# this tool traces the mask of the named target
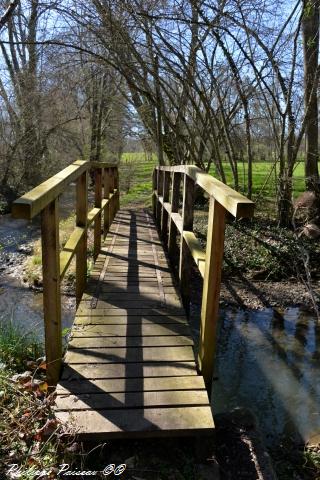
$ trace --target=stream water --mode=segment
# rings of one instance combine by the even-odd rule
[[[213,407],[216,414],[239,406],[249,408],[255,413],[268,446],[277,444],[282,437],[290,437],[299,442],[309,442],[313,444],[320,442],[320,328],[316,318],[298,308],[288,308],[284,312],[276,313],[271,309],[260,311],[227,310],[222,312],[216,364],[216,379],[213,384]]]
[[[0,318],[6,319],[20,325],[26,332],[31,331],[37,331],[40,337],[44,335],[43,318],[43,310],[42,293],[30,289],[23,285],[23,279],[24,275],[23,268],[26,259],[26,255],[32,254],[32,242],[38,239],[40,235],[40,220],[37,216],[32,222],[14,219],[9,215],[0,215]],[[63,327],[68,327],[72,324],[75,302],[73,298],[67,297],[62,297],[62,323]],[[60,204],[62,205],[61,212],[61,219],[68,218],[74,207],[75,188],[71,188],[61,197]]]
[[[34,291],[23,285],[23,264],[26,258],[26,254],[30,254],[32,250],[29,242],[38,238],[40,234],[40,229],[37,223],[30,224],[26,221],[22,220],[13,220],[9,215],[0,216],[0,318],[5,319],[21,326],[25,332],[32,331],[37,331],[40,337],[44,335],[42,293]],[[62,308],[62,319],[63,327],[71,326],[74,310],[74,300],[64,296]]]
[[[260,311],[224,310],[221,314],[215,378],[213,385],[213,402],[214,412],[218,413],[240,406],[250,408],[256,415],[267,444],[271,445],[278,442],[282,436],[290,436],[299,441],[320,442],[320,330],[315,317],[297,308],[290,308],[276,315],[271,308]],[[42,294],[34,292],[22,285],[23,270],[21,266],[30,250],[30,242],[39,237],[40,231],[39,224],[13,219],[7,215],[0,218],[0,316],[23,326],[24,331],[33,330],[43,336]],[[74,299],[65,299],[63,303],[63,326],[70,326],[74,315]]]

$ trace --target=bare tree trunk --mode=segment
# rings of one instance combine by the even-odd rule
[[[314,191],[319,196],[320,192],[318,162],[319,161],[318,142],[318,100],[317,89],[318,85],[316,83],[319,52],[319,10],[320,0],[304,0],[304,11],[302,21],[303,51],[304,55],[304,83],[305,93],[304,98],[306,111],[309,104],[308,119],[306,127],[306,148],[305,175],[306,189]]]
[[[14,11],[19,3],[19,0],[12,0],[9,4],[6,10],[0,18],[0,31],[4,26],[8,21],[9,21],[12,16],[14,12]]]
[[[293,170],[295,162],[294,150],[295,144],[295,124],[293,119],[289,120],[289,127],[287,142],[287,162],[285,162],[284,156],[280,162],[279,185],[279,202],[278,207],[279,225],[283,227],[292,227],[292,215],[293,211],[292,196],[292,184]]]

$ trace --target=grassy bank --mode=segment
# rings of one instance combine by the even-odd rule
[[[121,205],[125,206],[129,204],[150,207],[151,205],[152,181],[152,173],[157,161],[157,157],[154,155],[148,159],[143,152],[138,152],[136,153],[124,153],[120,164],[119,171],[121,198]]]
[[[279,166],[273,164],[268,162],[253,162],[253,196],[255,197],[260,196],[272,200],[276,197],[277,191],[277,186],[279,171]],[[295,165],[293,176],[293,194],[295,198],[300,194],[305,191],[304,168],[304,162],[300,162]],[[242,165],[241,163],[238,164],[239,182],[240,190],[245,194],[247,188],[248,170],[247,164]],[[231,168],[228,163],[224,163],[223,165],[227,180],[227,182],[232,188],[233,184],[233,180]],[[216,177],[216,170],[213,165],[209,172]]]
[[[150,203],[150,197],[152,190],[152,183],[151,178],[153,169],[156,164],[157,158],[155,155],[148,159],[143,152],[136,152],[134,153],[124,153],[122,157],[122,161],[120,165],[120,183],[122,198],[122,204],[135,203],[137,202],[142,203],[146,201]],[[269,202],[274,203],[277,193],[277,187],[278,167],[268,162],[253,162],[253,195],[254,199],[261,198],[261,202],[266,199]],[[304,162],[296,163],[293,175],[293,194],[295,198],[305,191],[304,170]],[[247,165],[238,164],[240,192],[246,193],[247,185]],[[228,185],[233,186],[233,180],[231,168],[228,163],[223,163]],[[212,166],[209,173],[214,176],[218,176],[215,167]]]

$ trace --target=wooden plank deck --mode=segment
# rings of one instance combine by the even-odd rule
[[[60,381],[57,387],[56,409],[58,418],[73,426],[75,433],[84,438],[145,437],[192,435],[211,435],[214,429],[213,419],[203,379],[197,373],[190,330],[168,262],[151,216],[144,210],[120,210],[117,215],[103,244],[77,311]]]

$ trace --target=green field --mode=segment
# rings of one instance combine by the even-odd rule
[[[136,153],[123,153],[121,161],[119,171],[121,198],[121,205],[124,206],[130,204],[139,205],[143,205],[147,207],[151,206],[152,180],[152,173],[154,168],[157,163],[157,158],[154,154],[151,159],[146,159],[144,152],[138,152]]]
[[[127,153],[123,154],[120,166],[120,178],[121,200],[122,205],[133,204],[150,206],[151,202],[152,181],[151,179],[153,169],[158,159],[155,154],[150,160],[146,159],[145,153]],[[273,164],[265,162],[255,162],[253,165],[253,199],[262,202],[265,200],[272,202],[276,199],[276,190],[278,170],[278,166],[273,169]],[[304,164],[301,162],[296,165],[294,172],[294,178],[293,182],[294,192],[294,197],[296,197],[305,190],[304,173]],[[238,164],[240,191],[246,195],[247,175],[247,165]],[[227,178],[228,184],[233,187],[232,173],[229,164],[223,164]],[[215,176],[215,168],[211,167],[210,173]]]
[[[279,166],[274,167],[272,163],[264,162],[255,162],[253,165],[253,197],[266,197],[273,200],[276,196],[276,191],[277,179],[279,172]],[[294,171],[293,180],[294,197],[305,191],[304,170],[304,162],[300,162],[296,164]],[[247,185],[247,165],[238,164],[239,179],[240,191],[245,194]],[[228,184],[232,187],[233,183],[231,168],[229,164],[223,164],[227,179]],[[210,168],[211,175],[215,175],[215,167]]]

